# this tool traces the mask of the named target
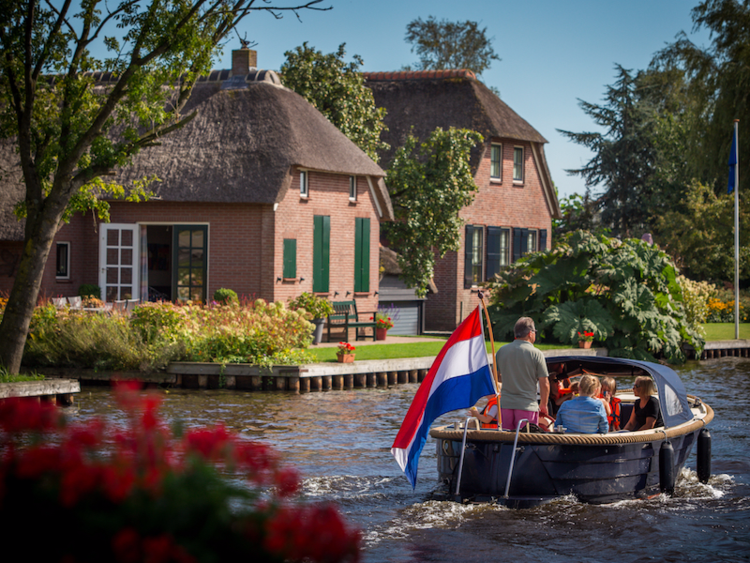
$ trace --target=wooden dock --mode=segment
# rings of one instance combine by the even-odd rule
[[[750,357],[750,339],[738,339],[736,340],[728,340],[707,342],[700,359],[703,360],[714,359],[726,357],[742,357],[746,358]]]
[[[399,384],[418,383],[424,379],[435,358],[431,357],[357,361],[347,364],[330,362],[293,366],[278,366],[268,369],[246,364],[226,364],[187,362],[172,362],[165,371],[147,374],[136,372],[105,372],[89,370],[59,369],[45,370],[45,375],[78,379],[85,384],[108,384],[114,380],[138,380],[146,385],[163,386],[191,389],[232,389],[254,391],[281,391],[302,392],[387,387]],[[606,349],[587,349],[549,350],[544,352],[547,356],[570,355],[606,355]]]
[[[73,401],[73,395],[80,392],[80,382],[76,379],[60,379],[54,378],[45,380],[8,383],[0,384],[0,400],[11,398],[26,398],[49,402],[53,402],[60,406],[70,406]]]

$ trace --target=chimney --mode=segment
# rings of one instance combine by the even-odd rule
[[[257,67],[257,51],[244,47],[240,49],[232,51],[232,67],[231,76],[237,76],[241,75],[243,76],[248,74],[249,68],[253,68]]]

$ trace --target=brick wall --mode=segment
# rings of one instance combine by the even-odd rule
[[[529,143],[503,139],[492,139],[493,143],[502,143],[502,181],[490,180],[491,155],[490,142],[486,143],[484,154],[475,174],[475,181],[479,189],[473,203],[459,212],[465,224],[547,230],[547,249],[550,245],[551,221],[552,210],[548,207],[536,163]],[[439,291],[438,295],[430,295],[426,304],[426,330],[453,330],[479,302],[476,289],[464,289],[464,266],[465,230],[461,234],[462,242],[460,252],[449,252],[436,266],[435,281]],[[513,183],[513,147],[524,147],[524,179],[522,184]],[[483,242],[486,246],[486,229]]]
[[[313,217],[317,215],[330,216],[330,235],[329,294],[320,294],[334,301],[356,299],[359,312],[376,311],[378,302],[379,258],[379,220],[366,177],[357,177],[357,202],[349,200],[349,176],[328,174],[312,171],[308,172],[309,184],[309,194],[307,198],[300,197],[299,185],[300,181],[299,171],[295,170],[290,188],[274,214],[275,225],[274,280],[283,275],[283,238],[297,239],[297,279],[293,281],[275,281],[277,300],[286,300],[305,292],[313,292]],[[370,218],[370,292],[354,294],[355,218]]]

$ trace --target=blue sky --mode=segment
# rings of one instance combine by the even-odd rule
[[[301,22],[290,13],[280,21],[265,13],[252,14],[240,25],[239,34],[257,43],[258,67],[278,70],[284,60],[284,52],[305,42],[326,53],[335,51],[340,43],[346,43],[347,61],[354,53],[363,57],[363,71],[399,70],[403,65],[416,62],[417,58],[404,40],[406,25],[417,17],[479,22],[493,40],[493,47],[500,57],[482,77],[484,82],[499,89],[503,100],[542,134],[549,142],[545,148],[552,176],[561,197],[585,191],[582,179],[565,174],[565,169],[580,167],[593,156],[588,150],[570,142],[558,133],[557,129],[579,132],[595,130],[595,125],[578,107],[578,98],[597,104],[603,99],[606,86],[614,81],[614,64],[618,63],[629,69],[646,69],[654,53],[673,40],[683,30],[699,45],[707,45],[708,33],[692,34],[691,9],[699,2],[683,0],[465,0],[461,1],[425,0],[324,0],[333,10],[325,12],[300,12]],[[214,68],[230,68],[231,50],[240,46],[234,33]]]

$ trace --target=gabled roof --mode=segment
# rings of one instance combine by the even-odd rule
[[[182,128],[160,139],[160,145],[145,149],[133,159],[133,164],[117,172],[116,181],[125,183],[155,175],[162,181],[150,184],[150,189],[163,201],[247,203],[272,204],[282,201],[291,184],[293,168],[371,177],[372,190],[383,219],[392,221],[393,211],[384,180],[385,172],[300,95],[279,85],[278,80],[262,74],[271,71],[255,71],[245,76],[229,77],[229,71],[216,71],[197,82],[183,114],[198,110],[197,116]],[[12,141],[3,141],[0,146],[0,240],[23,240],[23,223],[16,220],[12,213],[13,204],[25,196],[19,160]],[[99,81],[106,84],[109,77],[101,73]]]
[[[372,89],[377,106],[387,108],[386,124],[390,130],[383,137],[392,147],[389,153],[383,155],[383,163],[391,161],[397,147],[401,146],[413,126],[413,134],[423,140],[437,127],[445,129],[452,127],[472,129],[482,134],[486,139],[496,137],[541,143],[547,143],[545,138],[475,77],[473,72],[466,70],[448,71],[413,71],[364,73],[367,86]]]
[[[389,130],[381,137],[392,147],[381,155],[381,163],[386,167],[391,163],[397,148],[403,145],[409,133],[422,140],[426,139],[433,130],[439,127],[445,129],[451,127],[471,129],[482,134],[486,141],[495,138],[531,142],[547,200],[554,217],[559,216],[560,210],[542,146],[548,142],[541,134],[475,77],[471,70],[443,70],[436,71],[364,72],[367,85],[373,92],[376,105],[387,109],[385,122]],[[483,155],[484,147],[476,146],[471,153],[472,170],[476,169]]]

